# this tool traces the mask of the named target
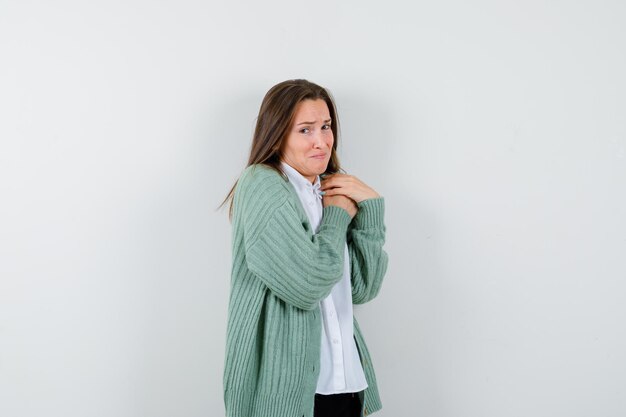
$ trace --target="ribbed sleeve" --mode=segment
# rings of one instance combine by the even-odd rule
[[[358,211],[353,221],[354,227],[357,229],[376,228],[383,231],[383,236],[385,231],[384,220],[384,197],[378,197],[376,198],[367,199],[358,203]]]
[[[269,200],[259,197],[260,204],[248,205],[248,211],[241,213],[245,216],[244,227],[245,253],[248,267],[277,297],[298,308],[310,310],[317,306],[318,302],[329,294],[333,287],[341,278],[343,273],[344,251],[348,226],[352,219],[346,210],[336,206],[325,207],[318,233],[311,236],[304,227],[296,209],[288,199],[277,207]],[[264,195],[266,187],[259,187],[249,191]]]
[[[359,209],[351,227],[348,248],[350,256],[353,304],[361,304],[370,301],[379,293],[388,264],[388,255],[383,249],[386,229],[383,221],[384,215],[384,197],[362,200],[358,205]]]

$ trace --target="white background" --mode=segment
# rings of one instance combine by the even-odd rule
[[[230,267],[230,227],[225,210],[216,210],[247,161],[255,118],[264,93],[273,85],[288,78],[306,78],[329,88],[337,101],[342,129],[340,156],[345,168],[385,196],[389,268],[381,294],[375,301],[356,309],[376,366],[384,408],[378,416],[475,417],[621,417],[626,415],[626,78],[626,7],[624,1],[531,1],[341,2],[63,1],[0,1],[0,414],[4,417],[191,417],[223,415],[222,374]]]

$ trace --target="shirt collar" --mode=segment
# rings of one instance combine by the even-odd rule
[[[322,197],[319,194],[319,189],[321,185],[319,175],[317,175],[313,184],[306,178],[295,169],[285,162],[281,160],[281,167],[283,171],[287,176],[292,183],[300,190],[306,190],[313,191],[318,197]]]

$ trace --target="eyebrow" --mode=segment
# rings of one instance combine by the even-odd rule
[[[312,121],[310,122],[306,121],[304,122],[298,123],[297,126],[304,124],[313,124],[316,122]],[[332,120],[330,119],[328,119],[323,121],[325,123],[331,123]]]

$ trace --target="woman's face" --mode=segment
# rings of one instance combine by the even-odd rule
[[[288,164],[313,183],[317,175],[325,172],[330,159],[334,138],[331,128],[331,120],[328,107],[323,99],[311,100],[307,99],[300,102],[296,107],[293,122],[288,131],[283,147],[281,160]]]

